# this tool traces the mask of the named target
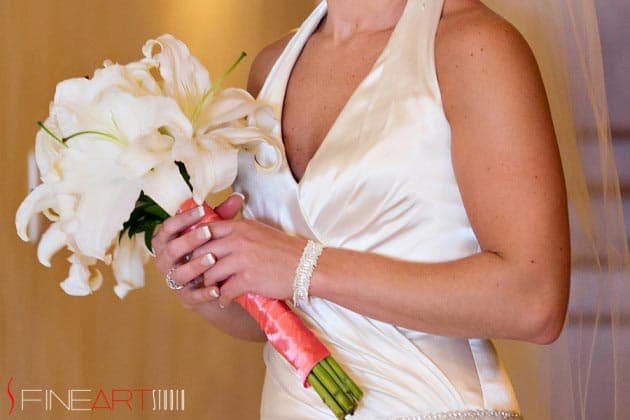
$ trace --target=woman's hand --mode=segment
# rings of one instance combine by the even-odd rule
[[[203,275],[205,287],[220,287],[219,305],[226,307],[234,298],[247,293],[252,293],[282,300],[291,298],[293,293],[293,281],[296,268],[306,243],[305,239],[289,235],[259,222],[249,220],[211,222],[212,240],[197,250],[196,254],[210,253],[216,257],[216,263]]]
[[[212,253],[198,251],[202,246],[210,240],[211,232],[207,225],[201,225],[189,232],[181,234],[199,221],[204,215],[202,207],[198,207],[169,218],[160,226],[152,241],[152,245],[156,258],[156,265],[160,273],[166,277],[169,271],[173,268],[171,277],[176,283],[186,287],[176,291],[183,306],[191,310],[197,305],[213,301],[219,296],[219,289],[214,285],[203,287],[200,276],[217,261]],[[237,214],[243,203],[241,196],[233,195],[215,210],[222,218],[232,218]]]

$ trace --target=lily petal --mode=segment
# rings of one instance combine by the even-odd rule
[[[40,176],[43,182],[52,182],[60,180],[60,175],[57,170],[56,165],[60,158],[65,147],[56,140],[48,133],[41,128],[37,133],[35,147],[35,157]],[[55,134],[59,134],[59,129],[57,123],[56,118],[50,117],[45,121],[44,125]]]
[[[207,105],[201,111],[200,116],[197,122],[197,132],[204,133],[209,127],[215,127],[238,120],[242,119],[254,113],[260,105],[248,92],[242,89],[234,88],[228,88],[220,92],[214,97],[209,100]]]
[[[42,236],[38,246],[37,253],[38,259],[42,265],[50,268],[51,266],[50,260],[53,255],[65,246],[67,245],[68,236],[60,227],[60,223],[53,223]]]
[[[283,157],[283,148],[278,138],[257,127],[227,127],[214,130],[209,134],[209,138],[213,140],[221,140],[225,142],[241,149],[249,151],[254,154],[257,169],[263,171],[274,171],[280,167]]]
[[[75,296],[86,296],[97,290],[101,287],[103,279],[101,272],[97,269],[89,267],[96,262],[93,258],[86,257],[78,254],[72,254],[68,260],[71,264],[68,277],[64,281],[60,283],[60,286],[67,294]]]
[[[272,136],[278,139],[281,137],[280,122],[276,116],[272,107],[266,104],[258,107],[248,118],[248,125],[250,126],[257,127],[268,133]]]
[[[190,137],[192,133],[192,125],[172,98],[156,96],[147,96],[137,97],[125,92],[107,91],[93,107],[98,106],[112,123],[110,130],[114,130],[120,137],[130,143],[149,134],[156,133],[162,126],[175,137]]]
[[[114,288],[114,291],[120,299],[124,298],[129,291],[140,288],[144,286],[144,265],[148,260],[150,256],[149,252],[144,244],[144,233],[134,235],[131,239],[124,234],[114,249],[112,267],[117,284]]]
[[[159,87],[150,73],[150,69],[145,63],[139,62],[134,62],[126,65],[114,64],[110,64],[96,70],[91,78],[83,77],[73,78],[65,80],[57,84],[54,97],[54,103],[61,104],[81,100],[89,103],[97,99],[104,91],[113,89],[130,93],[135,96],[152,95],[160,95],[160,91]]]
[[[149,196],[170,215],[174,215],[177,211],[182,203],[192,197],[192,193],[182,177],[176,164],[169,161],[161,164],[142,178],[142,189],[145,194]],[[197,204],[202,204],[199,200]]]
[[[137,97],[144,94],[160,96],[161,94],[161,88],[151,73],[150,68],[146,63],[140,62],[132,62],[121,67],[125,75],[125,78],[135,84],[136,89],[131,90]]]
[[[228,187],[233,183],[237,173],[238,158],[238,150],[221,138],[202,137],[189,140],[178,141],[173,148],[173,155],[176,160],[183,162],[190,176],[190,182],[193,188],[193,196],[196,203],[202,203],[210,193],[220,191]]]
[[[83,193],[79,203],[76,215],[78,223],[78,230],[74,235],[76,245],[82,254],[102,260],[105,259],[106,252],[122,228],[134,207],[141,190],[141,180],[127,180],[117,183],[115,178],[109,183],[103,183],[98,188]]]
[[[23,241],[28,241],[29,239],[27,232],[28,223],[34,215],[44,210],[55,206],[56,201],[54,194],[54,188],[48,184],[40,184],[30,193],[20,205],[16,213],[16,220],[15,218],[16,229],[19,236]]]
[[[160,134],[156,132],[139,138],[128,146],[126,150],[120,157],[120,163],[130,175],[132,177],[140,177],[146,174],[153,168],[163,162],[171,160],[171,151],[174,140],[169,136]]]
[[[58,163],[63,179],[62,186],[67,192],[82,193],[86,191],[90,191],[104,183],[110,183],[117,179],[122,181],[128,178],[118,162],[120,155],[124,150],[120,145],[88,135],[71,139],[70,147],[65,150],[63,159]]]
[[[72,233],[78,252],[94,258],[103,259],[107,250],[131,212],[140,193],[141,183],[140,178],[129,178],[118,161],[122,148],[110,142],[102,141],[94,141],[88,138],[77,137],[66,151],[64,158],[60,164],[64,178],[59,187],[80,197],[77,204],[71,222],[64,231]]]

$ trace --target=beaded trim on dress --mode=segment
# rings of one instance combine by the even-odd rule
[[[478,410],[455,411],[440,413],[396,418],[395,420],[433,420],[456,419],[482,420],[499,419],[523,420],[523,417],[519,414],[513,411],[491,410],[484,410],[480,409]]]

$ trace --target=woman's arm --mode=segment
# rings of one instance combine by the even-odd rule
[[[324,254],[318,276],[313,279],[312,293],[373,317],[424,331],[447,335],[515,338],[540,343],[548,343],[557,337],[563,324],[568,296],[570,250],[566,196],[561,165],[546,95],[535,60],[527,44],[513,27],[486,11],[472,11],[446,19],[441,26],[436,45],[438,72],[445,110],[452,128],[452,159],[464,205],[482,250],[479,254],[458,261],[439,264],[420,264],[396,262],[333,250]],[[366,279],[361,292],[356,293],[356,284]]]
[[[312,279],[310,295],[324,298],[370,317],[417,330],[448,336],[510,338],[548,344],[557,337],[562,327],[568,298],[570,257],[566,196],[560,160],[547,101],[537,66],[529,48],[518,32],[493,14],[475,11],[444,18],[436,43],[437,66],[445,110],[452,128],[452,151],[453,163],[464,204],[483,252],[459,260],[441,263],[408,262],[371,254],[338,249],[325,249]],[[212,223],[214,238],[208,245],[219,259],[218,264],[204,274],[206,285],[230,277],[221,289],[221,301],[225,304],[238,295],[250,291],[278,298],[291,298],[294,271],[305,241],[251,221]]]

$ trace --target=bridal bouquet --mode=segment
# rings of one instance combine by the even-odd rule
[[[151,256],[151,239],[156,226],[179,210],[202,204],[206,207],[205,223],[219,218],[204,202],[208,194],[227,189],[236,178],[238,152],[253,153],[259,171],[274,171],[282,162],[282,144],[273,133],[276,121],[270,107],[256,100],[244,90],[232,88],[219,90],[221,83],[243,58],[244,53],[226,73],[213,84],[206,70],[182,42],[167,34],[144,44],[142,59],[125,65],[107,63],[90,78],[75,78],[59,82],[47,117],[36,137],[35,154],[42,181],[24,200],[16,213],[16,227],[20,238],[28,241],[27,226],[31,217],[41,212],[52,222],[40,240],[37,252],[39,261],[47,267],[56,251],[66,248],[71,252],[69,275],[60,285],[70,295],[87,295],[101,287],[104,278],[95,265],[99,262],[112,266],[116,284],[114,291],[121,298],[144,284],[144,265]],[[362,393],[330,356],[328,351],[303,324],[284,302],[249,294],[236,299],[258,322],[272,344],[296,369],[304,384],[311,384],[339,419],[354,412]]]

